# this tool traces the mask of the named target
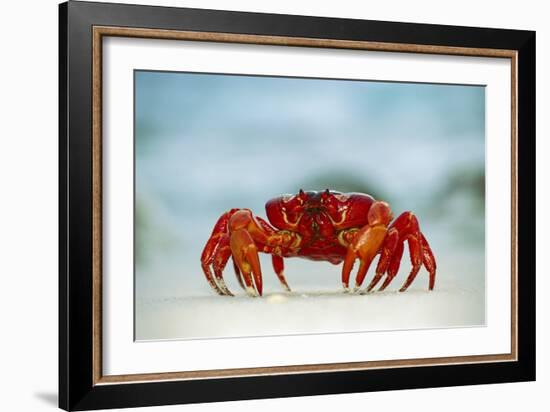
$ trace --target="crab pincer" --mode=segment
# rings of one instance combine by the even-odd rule
[[[387,226],[391,220],[392,216],[388,203],[377,201],[370,208],[368,214],[368,224],[359,230],[348,247],[342,270],[342,282],[345,290],[349,290],[349,278],[356,259],[358,258],[360,262],[360,266],[356,276],[354,291],[357,291],[361,286],[365,278],[367,272],[373,260],[380,250],[385,241],[388,230]]]
[[[262,277],[257,247],[249,232],[243,229],[237,229],[231,233],[230,244],[231,250],[235,264],[241,272],[247,294],[254,296],[262,296]]]

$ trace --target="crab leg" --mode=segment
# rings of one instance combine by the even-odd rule
[[[229,236],[224,235],[221,239],[214,253],[212,266],[214,273],[215,277],[215,281],[218,287],[223,293],[224,295],[233,296],[233,294],[229,290],[226,285],[222,275],[223,269],[226,265],[228,260],[231,255],[231,250],[229,244]]]
[[[399,238],[399,234],[395,228],[390,229],[382,247],[381,256],[378,263],[376,270],[376,274],[365,291],[369,292],[377,285],[388,269],[392,257],[395,252]]]
[[[395,229],[399,234],[398,244],[392,257],[387,269],[387,276],[382,285],[378,291],[384,291],[389,285],[398,273],[403,253],[404,253],[404,243],[407,238],[412,232],[416,233],[419,231],[416,217],[410,212],[403,212],[391,225],[391,229]],[[413,268],[409,277],[411,276],[414,270],[414,263]],[[411,260],[412,262],[412,255]]]
[[[436,263],[435,258],[431,249],[426,239],[422,233],[420,233],[420,238],[422,246],[423,258],[423,263],[425,267],[429,273],[429,290],[433,290],[435,285],[436,267]]]
[[[400,292],[405,291],[415,279],[422,265],[422,249],[421,244],[417,236],[409,236],[408,239],[408,243],[411,263],[412,267],[411,271],[402,287],[401,286]]]
[[[396,230],[399,234],[399,238],[397,246],[391,257],[386,269],[387,276],[379,291],[383,291],[391,282],[395,277],[398,271],[404,250],[404,246],[405,240],[408,244],[409,252],[412,268],[400,291],[401,292],[405,291],[412,284],[423,264],[429,272],[429,290],[433,290],[435,282],[436,266],[435,259],[427,241],[421,232],[419,226],[418,221],[414,214],[410,212],[403,212],[393,223],[390,230]],[[382,263],[382,258],[378,268],[382,270],[385,268],[380,266]],[[379,272],[377,269],[377,278]]]
[[[284,262],[282,257],[277,255],[272,255],[272,263],[275,273],[276,273],[279,280],[284,289],[288,292],[292,291],[291,290],[285,278],[284,273]]]
[[[402,256],[404,252],[404,242],[398,242],[394,254],[391,258],[387,271],[387,275],[382,285],[377,291],[384,291],[398,273]]]
[[[232,209],[225,213],[219,218],[214,227],[212,233],[205,246],[201,256],[201,265],[207,281],[215,292],[221,295],[225,294],[220,288],[216,282],[211,272],[210,267],[214,260],[214,256],[217,248],[218,248],[220,241],[227,232],[228,222],[230,218],[238,209]]]

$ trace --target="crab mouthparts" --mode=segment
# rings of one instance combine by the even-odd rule
[[[313,215],[321,213],[325,211],[325,208],[319,206],[315,206],[313,207],[309,207],[304,210],[305,213],[309,215]]]

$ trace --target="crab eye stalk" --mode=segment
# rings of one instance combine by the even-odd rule
[[[326,189],[321,195],[321,202],[324,203],[330,199],[330,193],[329,189]]]
[[[306,193],[301,189],[299,191],[298,198],[302,203],[306,201],[308,197]]]

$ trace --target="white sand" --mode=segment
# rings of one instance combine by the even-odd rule
[[[264,275],[264,296],[260,298],[247,297],[237,283],[232,268],[227,268],[224,274],[228,287],[236,296],[218,296],[212,291],[201,273],[191,267],[189,276],[185,276],[177,265],[172,272],[164,272],[166,279],[173,279],[166,288],[158,288],[157,275],[142,278],[136,284],[136,336],[137,340],[186,339],[347,332],[382,330],[483,326],[485,322],[485,287],[483,255],[479,252],[475,258],[455,255],[440,256],[436,287],[432,292],[427,291],[428,275],[424,268],[406,292],[398,292],[408,274],[410,267],[408,257],[404,257],[401,271],[385,292],[376,292],[364,295],[344,293],[340,282],[341,266],[298,259],[287,259],[285,271],[292,293],[284,292],[270,266],[269,256],[262,254],[261,259]],[[363,286],[368,284],[373,275],[370,270]]]
[[[268,293],[262,298],[252,298],[242,295],[234,297],[222,297],[216,296],[169,298],[136,303],[137,340],[247,336],[284,335],[292,334],[344,332],[377,330],[479,326],[484,325],[484,294],[463,290],[439,290],[432,292],[413,290],[405,293],[387,292],[364,295],[352,295],[341,292],[314,292]]]

